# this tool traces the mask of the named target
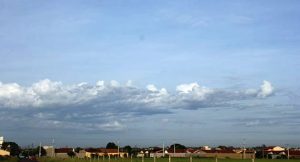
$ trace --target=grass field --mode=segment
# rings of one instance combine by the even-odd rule
[[[71,159],[61,159],[45,158],[41,158],[40,157],[39,162],[143,162],[141,158],[134,158],[131,160],[130,158],[110,159],[112,160],[106,159],[97,159],[79,159],[75,158]],[[255,162],[300,162],[300,159],[289,159],[291,160],[283,159],[255,159]],[[238,159],[218,159],[217,162],[252,162],[252,159],[244,159],[246,160]],[[213,158],[194,158],[193,157],[192,162],[215,162],[217,161]],[[171,162],[190,162],[190,159],[188,158],[173,158],[172,157]],[[157,158],[155,162],[169,162],[169,159],[167,158]],[[152,158],[146,158],[145,157],[144,162],[154,162],[154,159]]]
[[[69,158],[65,159],[57,158],[48,158],[44,157],[42,158],[38,158],[38,161],[40,162],[143,162],[141,158],[134,158],[131,160],[130,158],[126,158],[122,159],[122,158],[119,159],[115,159],[113,158],[109,160],[110,159],[104,159],[104,161],[100,158],[101,159],[87,159]],[[284,159],[255,159],[255,162],[300,162],[300,159],[288,159],[290,160]],[[252,162],[252,160],[250,159],[244,159],[246,160],[238,159],[218,159],[218,161],[217,162]],[[211,158],[193,158],[192,162],[215,162],[217,161],[215,159]],[[190,159],[188,158],[173,158],[172,157],[171,162],[190,162]],[[16,158],[10,158],[6,159],[0,159],[1,162],[18,162],[18,159]],[[157,158],[155,162],[169,162],[169,159],[167,158]],[[146,158],[145,157],[144,162],[154,162],[154,159],[152,158]]]

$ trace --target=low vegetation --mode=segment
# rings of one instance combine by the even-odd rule
[[[38,159],[39,162],[154,162],[154,160],[153,158],[145,158],[143,161],[142,158],[132,158],[134,159],[126,158],[122,159],[124,158],[116,159],[118,158],[107,159],[107,158],[103,160],[102,158],[96,159],[98,158],[92,159],[86,159],[70,158],[66,159],[50,158],[43,157]],[[255,159],[255,162],[300,162],[300,159],[289,159],[291,160],[283,159]],[[217,162],[252,162],[252,159],[244,159],[246,160],[238,159],[218,159]],[[213,158],[193,158],[192,162],[215,162],[217,161]],[[190,159],[188,158],[173,158],[172,157],[171,162],[190,162]],[[157,158],[155,161],[156,162],[169,162],[169,159],[167,158]]]

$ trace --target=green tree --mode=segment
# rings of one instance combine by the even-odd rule
[[[125,152],[127,152],[129,155],[130,157],[132,153],[132,147],[128,145],[123,148]]]
[[[79,153],[80,150],[84,150],[80,147],[76,147],[75,150],[76,153]]]
[[[71,151],[70,151],[67,153],[69,157],[74,157],[76,155],[75,152]]]
[[[170,149],[171,147],[173,150],[175,144],[175,149],[186,149],[186,146],[176,143],[172,145],[170,145]]]
[[[111,142],[110,142],[106,145],[106,149],[117,149],[118,147],[115,143]]]
[[[7,150],[9,151],[11,156],[18,156],[20,154],[21,150],[19,146],[19,145],[14,142],[3,142],[2,147],[2,149]]]

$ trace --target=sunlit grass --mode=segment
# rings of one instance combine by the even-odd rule
[[[97,159],[97,158],[92,159],[88,159],[68,158],[64,158],[66,159],[58,158],[47,158],[43,157],[38,159],[39,162],[154,162],[154,159],[152,158],[145,158],[143,161],[142,158],[132,158],[134,159],[126,158],[119,158],[121,159],[111,158],[110,160],[107,158],[103,160],[102,158]],[[255,162],[289,162],[287,161],[296,162],[300,162],[300,159],[289,159],[291,160],[283,159],[255,159]],[[218,159],[217,162],[252,162],[252,159]],[[217,161],[213,158],[194,158],[193,157],[192,162],[215,162]],[[171,162],[190,162],[190,159],[188,158],[173,158],[172,157]],[[169,159],[167,158],[156,158],[155,162],[169,162]]]

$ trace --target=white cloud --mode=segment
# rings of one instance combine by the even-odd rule
[[[45,79],[33,84],[32,87],[32,89],[35,93],[40,94],[46,94],[50,92],[55,92],[60,91],[60,86],[61,88],[62,84],[61,82],[53,82],[48,79]]]
[[[149,85],[147,85],[147,89],[152,92],[155,92],[159,90],[154,86],[156,85],[151,84]]]
[[[0,86],[0,97],[11,98],[15,96],[19,96],[23,94],[23,90],[22,87],[21,87],[17,84],[16,83],[4,84],[1,83]]]
[[[113,80],[112,79],[110,83],[112,87],[119,87],[120,85],[117,81]]]
[[[46,79],[33,84],[28,87],[24,87],[16,83],[0,83],[0,108],[4,111],[14,111],[10,109],[18,109],[15,113],[20,115],[13,118],[16,120],[20,120],[20,122],[28,122],[28,126],[43,120],[39,125],[43,127],[48,124],[55,128],[72,128],[83,127],[87,130],[101,130],[105,131],[114,130],[121,130],[126,127],[126,123],[124,124],[119,122],[120,117],[125,120],[140,115],[148,115],[168,113],[172,113],[176,109],[185,109],[190,110],[211,107],[223,107],[228,103],[246,99],[265,98],[274,93],[274,89],[270,82],[264,81],[259,89],[236,90],[232,91],[219,89],[214,89],[201,86],[197,83],[183,84],[177,86],[175,91],[168,92],[165,88],[159,89],[151,83],[144,89],[139,88],[127,83],[123,85],[114,80],[107,84],[103,81],[98,81],[94,86],[84,82],[77,84],[67,85]]]
[[[97,81],[96,84],[96,86],[101,87],[103,87],[105,82],[102,80],[101,81]]]
[[[264,80],[260,89],[248,89],[244,91],[227,91],[219,89],[219,90],[209,88],[201,86],[196,82],[188,84],[181,84],[176,87],[176,93],[170,93],[164,88],[158,89],[155,85],[151,84],[147,85],[147,91],[132,86],[132,82],[129,82],[130,88],[127,83],[122,85],[116,81],[112,80],[109,85],[105,85],[105,81],[98,81],[95,86],[88,84],[84,82],[76,85],[65,85],[60,82],[50,81],[49,79],[45,79],[31,85],[31,87],[22,87],[16,83],[0,84],[0,104],[2,108],[9,108],[36,107],[67,106],[79,104],[86,104],[90,106],[99,107],[99,103],[103,103],[100,107],[104,107],[103,104],[108,106],[105,108],[120,106],[125,106],[129,104],[132,107],[141,106],[142,103],[144,107],[150,108],[154,102],[156,106],[167,107],[176,107],[176,104],[186,103],[186,100],[194,104],[207,105],[217,102],[221,100],[223,101],[238,100],[242,98],[249,98],[257,96],[257,97],[262,98],[268,97],[274,93],[274,89],[270,82]]]
[[[116,131],[121,130],[125,128],[125,126],[121,124],[117,121],[114,121],[110,122],[102,124],[98,124],[97,127],[98,128],[101,130],[112,131]]]
[[[132,87],[133,85],[133,84],[132,80],[128,80],[126,84],[127,87]]]
[[[176,91],[180,93],[180,94],[187,95],[187,97],[191,97],[195,99],[196,100],[203,100],[209,95],[214,93],[214,91],[215,90],[200,86],[198,83],[191,83],[189,84],[183,84],[179,85],[176,87]]]
[[[191,83],[189,84],[182,84],[177,86],[176,89],[179,93],[189,93],[191,92],[196,88],[200,86],[196,83]]]
[[[274,90],[274,88],[271,84],[270,82],[264,80],[262,85],[261,86],[260,92],[256,95],[259,97],[264,98],[273,94]]]

